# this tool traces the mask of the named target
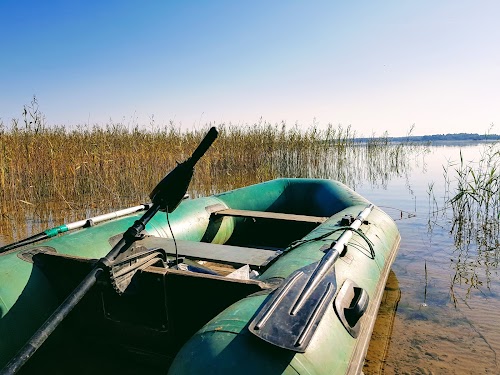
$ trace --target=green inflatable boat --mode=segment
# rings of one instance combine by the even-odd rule
[[[152,193],[153,204],[107,220],[88,220],[76,230],[69,225],[45,232],[47,239],[0,253],[0,365],[3,374],[19,373],[84,374],[97,373],[244,374],[357,374],[361,372],[385,284],[400,241],[399,233],[393,220],[381,210],[341,183],[329,180],[307,179],[279,179],[203,198],[183,200],[175,210],[169,208],[171,203],[165,196]],[[169,186],[168,175],[158,187]],[[185,187],[173,194],[182,198]]]
[[[385,283],[399,244],[399,233],[393,221],[382,211],[342,184],[330,180],[280,179],[204,198],[183,201],[169,217],[175,244],[165,214],[157,214],[146,226],[146,236],[135,243],[136,254],[143,252],[155,262],[137,271],[124,293],[118,293],[110,281],[94,288],[26,365],[26,369],[36,370],[43,366],[50,366],[52,374],[64,362],[75,373],[92,365],[108,369],[118,363],[176,374],[217,373],[322,373],[329,374],[360,373]],[[141,214],[136,213],[74,231],[0,255],[0,362],[3,367],[87,273],[94,262],[108,253],[119,237]],[[314,269],[324,265],[328,266],[299,310],[304,313],[292,315],[287,310],[306,288],[306,283],[292,280],[299,272],[304,280],[313,275]],[[307,331],[308,346],[295,345],[303,329]],[[360,212],[367,212],[357,229],[352,228]],[[350,239],[333,250],[340,237],[350,235]],[[234,268],[242,268],[229,277],[220,275]],[[263,312],[270,314],[265,322],[261,325]],[[181,264],[176,267],[175,247]]]

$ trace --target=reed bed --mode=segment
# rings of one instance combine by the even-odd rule
[[[49,127],[45,125],[43,117],[32,103],[32,107],[25,109],[22,121],[14,120],[9,128],[0,123],[0,197],[4,206],[9,202],[21,202],[28,205],[56,201],[72,206],[83,202],[87,205],[115,202],[143,200],[164,174],[189,156],[212,124],[208,124],[202,128],[183,131],[172,123],[147,131],[135,126],[131,128],[120,123],[114,123],[103,126],[80,126],[70,130],[63,127]],[[317,177],[334,178],[354,187],[363,180],[385,183],[391,174],[401,174],[409,163],[400,161],[402,144],[391,145],[386,135],[381,138],[374,137],[364,144],[355,143],[355,133],[348,127],[328,125],[324,130],[315,125],[302,129],[297,125],[289,127],[284,123],[274,125],[262,120],[250,125],[217,124],[219,138],[198,165],[191,190],[194,195],[207,194],[279,177]]]
[[[135,129],[131,131],[118,123],[104,127],[80,128],[71,132],[59,127],[47,128],[37,131],[29,128],[21,129],[14,127],[8,131],[4,129],[0,134],[0,182],[2,202],[13,201],[36,204],[46,201],[60,201],[73,205],[83,201],[99,204],[103,201],[137,200],[146,199],[149,192],[167,171],[190,155],[208,129],[182,131],[171,125],[154,132],[146,132]],[[318,131],[315,127],[302,133],[295,128],[288,129],[264,123],[243,127],[222,124],[218,125],[220,134],[218,140],[197,167],[192,188],[196,195],[218,191],[227,187],[232,188],[281,176],[299,177],[310,174],[309,169],[318,170],[324,164],[325,142],[336,148],[346,147],[340,140],[324,137],[331,134],[343,136],[342,130]]]
[[[78,126],[71,129],[59,126],[47,126],[35,98],[30,106],[25,107],[21,120],[13,120],[9,127],[0,122],[0,213],[3,218],[16,216],[28,221],[39,216],[44,218],[35,221],[49,222],[60,215],[57,211],[65,211],[64,220],[71,220],[71,212],[88,215],[149,200],[147,195],[167,172],[190,155],[211,126],[215,125],[219,131],[218,139],[197,166],[189,192],[192,197],[211,194],[280,177],[307,177],[330,178],[339,180],[354,188],[361,183],[386,184],[391,175],[400,175],[408,169],[411,152],[404,152],[405,146],[389,142],[387,136],[375,137],[364,143],[356,142],[355,132],[349,127],[328,125],[322,129],[315,124],[305,128],[284,123],[274,124],[261,120],[254,124],[239,125],[229,124],[208,124],[198,129],[183,130],[172,122],[162,126],[143,127],[112,123],[102,126]],[[51,212],[49,217],[41,212]]]

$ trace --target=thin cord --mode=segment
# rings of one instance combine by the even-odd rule
[[[391,209],[396,211],[400,211],[401,215],[401,217],[396,219],[394,217],[393,220],[395,221],[413,218],[417,216],[416,212],[414,213],[407,211],[403,210],[399,208],[388,206],[377,206],[380,208]],[[407,215],[407,217],[403,217],[403,213]]]
[[[375,259],[375,253],[374,249],[373,244],[368,238],[361,230],[353,228],[349,226],[342,226],[314,238],[307,239],[303,239],[292,242],[284,251],[288,251],[293,249],[306,243],[317,241],[325,238],[331,235],[336,232],[349,230],[354,232],[360,236],[368,244],[370,251],[371,259]]]
[[[177,270],[178,268],[179,261],[178,258],[178,250],[176,242],[173,231],[171,227],[169,219],[169,214],[168,207],[167,205],[166,213],[168,226],[170,230],[174,244],[175,249],[176,265]]]

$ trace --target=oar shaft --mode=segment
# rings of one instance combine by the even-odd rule
[[[105,257],[100,260],[78,286],[55,311],[0,373],[1,374],[15,374],[36,351],[92,287],[96,282],[98,275],[105,269],[111,266],[118,255],[128,250],[135,240],[139,239],[142,232],[151,218],[162,208],[169,210],[169,202],[175,209],[186,192],[191,179],[194,166],[211,145],[217,136],[216,128],[212,128],[188,161],[180,164],[173,170],[157,185],[152,194],[152,204],[140,219],[136,220],[132,226],[127,229],[122,238]],[[178,181],[168,176],[175,176],[183,180]],[[173,195],[169,200],[164,198]],[[187,168],[189,173],[184,173]]]
[[[44,232],[42,232],[27,238],[14,243],[12,243],[0,248],[0,254],[4,253],[22,246],[30,244],[49,238],[49,236]]]
[[[357,230],[368,216],[374,207],[374,205],[370,204],[361,212],[350,226],[351,230],[346,230],[338,239],[335,244],[323,257],[318,264],[318,265],[310,277],[302,292],[291,310],[291,314],[295,315],[298,310],[302,307],[307,299],[323,278],[326,275],[337,260],[342,252],[343,247],[348,243],[352,236],[352,230]]]
[[[343,248],[348,242],[351,238],[353,234],[353,230],[346,230],[338,239],[333,247],[339,254],[342,253]],[[371,204],[361,212],[350,226],[354,230],[359,229],[362,223],[366,220],[368,216],[371,212],[375,205]]]
[[[45,322],[0,373],[0,375],[16,373],[28,360],[44,342],[55,329],[72,310],[95,283],[100,272],[102,272],[104,267],[112,263],[116,256],[127,250],[145,228],[150,219],[157,213],[160,208],[158,204],[153,204],[125,233],[122,238],[111,250],[105,257],[101,259],[98,263],[83,280]]]
[[[105,257],[106,261],[112,262],[119,254],[127,250],[131,244],[135,241],[140,234],[145,228],[146,225],[160,209],[159,204],[153,204],[142,216],[140,219],[136,220],[132,226],[125,232],[122,238],[111,250]]]
[[[149,205],[139,205],[136,206],[117,211],[97,216],[92,218],[79,221],[72,223],[64,225],[70,230],[71,230],[83,227],[90,222],[95,224],[100,222],[109,220],[120,217],[139,211],[143,210],[149,207]]]
[[[82,228],[90,223],[94,224],[120,217],[139,211],[146,209],[151,206],[149,204],[144,204],[101,215],[91,218],[74,222],[45,230],[45,231],[30,237],[0,248],[0,254],[7,251],[11,250],[43,240],[74,229]]]
[[[98,276],[102,269],[97,267],[91,271],[79,285],[66,299],[53,313],[24,346],[0,372],[1,375],[8,375],[15,374],[28,360],[45,341],[49,336],[72,310],[91,288],[96,282]]]

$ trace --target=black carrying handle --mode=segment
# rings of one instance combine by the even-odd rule
[[[335,311],[338,317],[346,329],[352,337],[357,338],[359,334],[361,325],[361,319],[367,310],[370,298],[368,293],[364,289],[360,287],[353,281],[347,278],[344,282],[337,295],[334,302]]]
[[[368,293],[364,289],[357,287],[353,287],[354,296],[351,301],[350,306],[344,309],[344,314],[347,320],[351,327],[354,327],[362,316],[363,316],[366,311],[368,307],[369,299]]]

